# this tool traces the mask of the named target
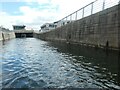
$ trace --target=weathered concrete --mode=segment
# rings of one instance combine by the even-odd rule
[[[3,40],[2,35],[2,31],[0,31],[0,41]]]
[[[13,32],[2,32],[2,39],[5,40],[6,40],[10,39],[15,38],[15,33]]]
[[[34,34],[34,37],[39,38],[45,40],[58,40],[65,41],[71,43],[75,42],[75,43],[87,45],[97,47],[107,47],[117,49],[120,47],[120,15],[120,4],[113,7],[100,12],[87,17],[81,19],[56,29],[45,33],[39,33]]]
[[[0,32],[0,41],[5,40],[6,40],[10,39],[15,38],[15,33],[12,31],[7,31],[3,30],[0,28],[1,29]]]

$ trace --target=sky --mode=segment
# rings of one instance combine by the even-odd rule
[[[0,26],[2,26],[11,30],[12,30],[12,25],[26,25],[26,29],[29,29],[40,30],[40,26],[44,24],[45,23],[52,23],[59,20],[75,11],[90,3],[95,0],[0,0]],[[110,0],[109,1],[115,2],[118,0]]]

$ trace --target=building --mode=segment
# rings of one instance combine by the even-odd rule
[[[44,32],[57,28],[55,27],[57,26],[53,23],[46,23],[41,26],[41,30],[39,31]]]
[[[16,38],[21,38],[25,37],[23,38],[28,37],[33,37],[34,30],[26,30],[25,27],[27,26],[21,25],[13,25],[13,28]]]
[[[68,20],[65,20],[61,21],[57,21],[53,23],[57,26],[55,27],[60,27],[65,25],[71,22]]]
[[[5,28],[1,26],[0,27],[0,31],[10,31],[10,30]]]
[[[69,23],[71,22],[68,20],[64,20],[66,21],[57,21],[53,23],[46,23],[41,26],[41,28],[40,32],[44,32],[55,29],[56,28],[60,27]]]
[[[27,26],[21,25],[13,25],[13,30],[25,30],[25,27]]]

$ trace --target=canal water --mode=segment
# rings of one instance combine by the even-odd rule
[[[48,42],[33,38],[15,38],[17,39],[10,40],[2,43],[0,47],[0,57],[2,60],[2,88],[105,88],[116,89],[120,89],[120,56],[118,52],[114,51],[107,51],[100,49],[87,47],[78,45],[62,43],[63,42]]]

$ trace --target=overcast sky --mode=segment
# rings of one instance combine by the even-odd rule
[[[39,30],[41,25],[45,23],[51,23],[59,20],[67,15],[88,4],[95,0],[0,0],[0,27],[1,25],[6,28],[12,29],[12,25],[26,25],[27,27],[27,29],[34,29]],[[117,1],[115,0],[109,0],[115,2]]]

